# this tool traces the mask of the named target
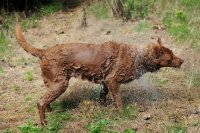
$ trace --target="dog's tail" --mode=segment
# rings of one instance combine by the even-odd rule
[[[24,50],[30,53],[34,56],[39,57],[41,59],[42,56],[45,50],[43,49],[39,49],[34,47],[28,43],[22,33],[22,31],[21,27],[19,23],[18,22],[15,26],[15,35],[18,42],[22,47],[23,49],[24,47]]]

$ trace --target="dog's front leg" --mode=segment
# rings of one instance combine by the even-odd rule
[[[108,93],[108,88],[106,82],[107,81],[103,81],[101,84],[100,98],[100,104],[104,106],[107,106],[106,101],[106,96]]]
[[[119,84],[113,79],[108,79],[107,81],[108,89],[111,94],[111,96],[113,99],[117,108],[118,108],[119,112],[122,112],[122,104],[121,95],[119,89]]]

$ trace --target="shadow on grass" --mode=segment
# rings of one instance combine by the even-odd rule
[[[164,89],[157,86],[145,86],[147,87],[141,86],[134,86],[130,87],[124,86],[120,88],[122,89],[121,90],[122,100],[123,104],[128,104],[137,103],[138,105],[142,105],[147,103],[156,102],[162,102],[163,100],[167,100],[171,99],[174,100],[183,97],[183,98],[187,97],[185,93],[180,91],[176,89],[178,88]],[[87,91],[82,89],[78,90],[79,89],[74,90],[74,92],[73,96],[67,96],[60,100],[61,101],[56,101],[52,103],[52,107],[56,109],[67,110],[71,110],[77,108],[80,103],[84,100],[90,101],[94,101],[99,102],[100,90],[100,85],[99,87],[91,88],[92,89],[87,89]],[[109,94],[107,96],[107,100],[108,104],[113,104]]]

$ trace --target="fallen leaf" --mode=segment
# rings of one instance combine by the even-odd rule
[[[9,116],[9,120],[13,120],[13,116]]]
[[[86,106],[90,104],[90,102],[86,100],[83,100],[83,105]]]
[[[125,31],[126,33],[130,33],[132,31],[130,29],[126,29]]]

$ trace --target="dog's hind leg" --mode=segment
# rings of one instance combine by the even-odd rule
[[[108,105],[106,103],[106,96],[108,93],[108,88],[106,82],[107,81],[103,81],[101,84],[100,98],[100,104],[104,106]]]
[[[64,92],[65,92],[66,89],[68,85],[68,80],[63,80],[65,81],[54,82],[50,83],[49,88],[48,90],[38,103],[37,105],[38,105],[39,114],[41,123],[41,125],[45,125],[48,123],[45,120],[45,109],[48,108],[49,104],[52,102]]]

